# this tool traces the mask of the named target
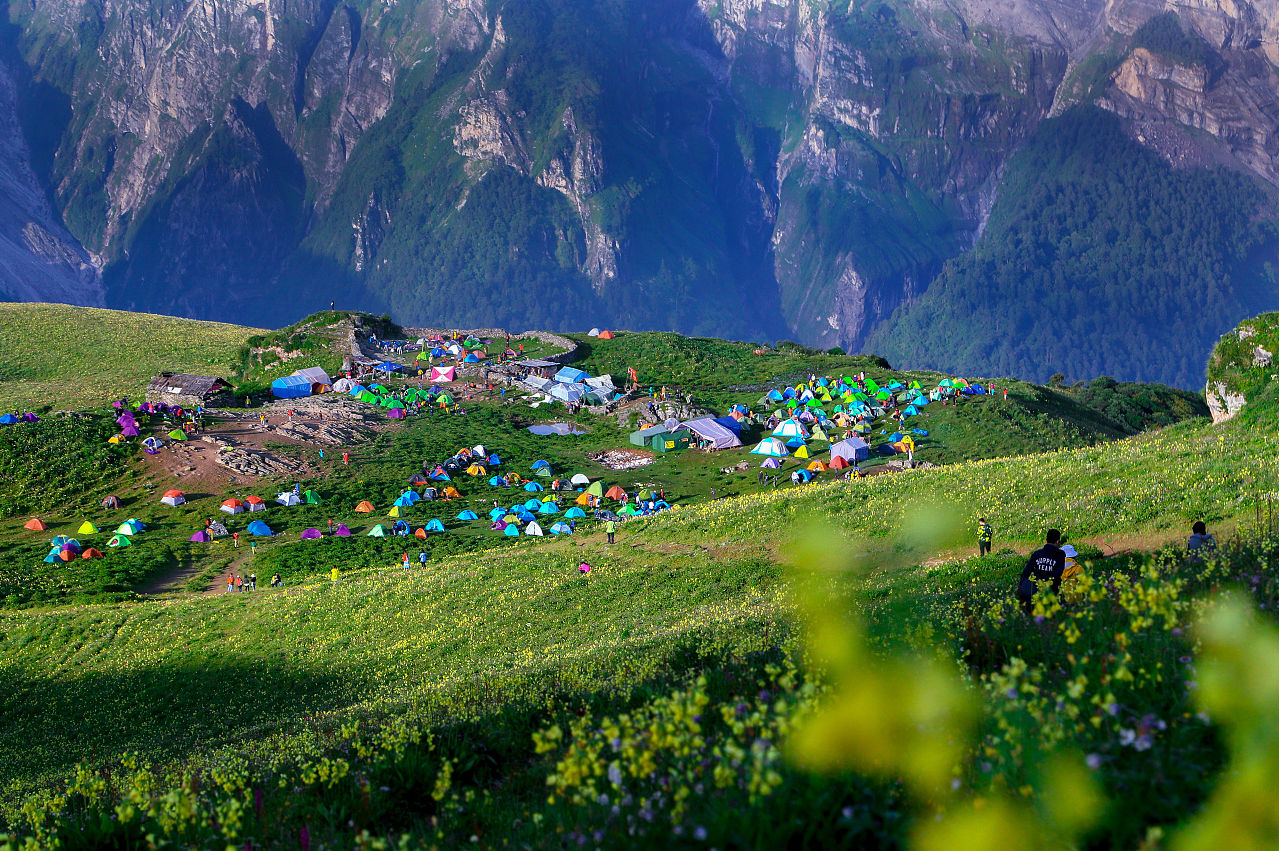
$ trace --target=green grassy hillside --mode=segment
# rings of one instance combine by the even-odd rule
[[[229,376],[235,364],[237,350],[258,330],[239,326],[147,314],[61,305],[0,303],[0,390],[0,408],[7,410],[43,408],[72,409],[97,405],[122,395],[139,396],[151,378],[162,370]]]
[[[315,566],[341,570],[335,583],[317,570],[276,591],[0,614],[0,672],[6,683],[0,720],[0,778],[12,825],[64,833],[128,787],[132,770],[46,820],[39,806],[19,817],[14,803],[87,758],[100,765],[128,751],[163,768],[214,772],[228,790],[265,790],[269,815],[326,843],[349,841],[348,811],[378,837],[405,831],[424,841],[438,828],[449,842],[477,832],[491,848],[508,836],[555,848],[561,827],[607,824],[607,814],[543,802],[548,761],[532,751],[532,732],[586,713],[607,715],[641,707],[703,673],[715,701],[741,701],[759,686],[790,694],[764,666],[787,658],[792,630],[782,566],[802,521],[823,517],[868,562],[895,567],[855,594],[855,610],[869,613],[875,633],[892,646],[920,627],[919,612],[945,632],[958,599],[978,602],[1008,586],[1025,552],[1048,524],[1059,525],[1095,563],[1090,572],[1132,575],[1133,562],[1103,560],[1102,540],[1138,536],[1151,542],[1183,536],[1191,520],[1203,516],[1216,528],[1249,522],[1274,488],[1274,434],[1192,424],[1100,447],[812,487],[713,503],[625,526],[614,548],[595,536],[515,545],[506,551],[453,556],[405,573],[360,547]],[[966,522],[985,512],[995,524],[997,554],[980,560],[948,549],[939,574],[935,550],[902,548],[898,531],[931,504],[955,505]],[[1149,799],[1132,798],[1130,775],[1156,766],[1126,757],[1102,775],[1103,786],[1132,805],[1105,821],[1127,838],[1203,800],[1203,785],[1183,783]],[[732,842],[732,818],[753,824],[787,801],[830,818],[830,788],[779,762],[774,793],[722,804],[721,837]],[[841,782],[838,803],[854,793],[883,831],[871,846],[897,842],[902,833],[883,825],[884,812],[914,817],[915,806],[856,774]],[[1252,589],[1275,618],[1275,547],[1223,565],[1223,580],[1262,576]],[[1182,736],[1189,758],[1221,764],[1222,752],[1192,724]],[[237,843],[281,829],[250,818],[236,828]],[[992,620],[993,641],[1012,656],[1028,636],[1002,633]],[[1154,693],[1133,686],[1126,711],[1142,715]],[[1084,747],[1103,747],[1095,731],[1071,733]],[[192,790],[193,800],[221,800],[222,792]],[[1159,660],[1185,650],[1133,650]],[[107,836],[129,828],[93,822]],[[378,745],[378,729],[392,729],[394,740]],[[658,847],[670,827],[642,843]],[[353,744],[356,719],[365,745]],[[277,789],[275,775],[295,778]]]

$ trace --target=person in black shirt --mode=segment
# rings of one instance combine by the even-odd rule
[[[1032,553],[1020,576],[1017,595],[1025,611],[1030,614],[1032,610],[1032,598],[1043,583],[1050,582],[1054,594],[1058,593],[1065,564],[1065,555],[1060,547],[1061,533],[1055,529],[1049,529],[1046,535],[1046,543],[1044,547]]]

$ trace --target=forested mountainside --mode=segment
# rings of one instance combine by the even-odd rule
[[[988,359],[980,371],[1103,373],[1194,386],[1205,343],[1275,301],[1274,203],[1276,178],[1276,12],[1272,4],[1184,5],[1175,16],[1154,0],[1035,0],[1012,7],[899,0],[305,0],[51,0],[9,4],[2,41],[13,99],[0,101],[14,154],[0,185],[16,214],[0,217],[0,259],[38,269],[44,277],[3,273],[0,290],[14,300],[58,300],[275,326],[329,303],[389,312],[405,324],[510,325],[573,329],[604,325],[864,349],[870,338],[886,351],[935,360],[939,290],[974,293],[1033,323],[1020,340],[1042,339],[1051,325],[1034,307],[1048,286],[1063,303],[1094,305],[1091,355],[1048,364],[992,328],[944,354]],[[1178,210],[1192,191],[1242,231],[1201,233],[1184,245],[1159,229],[1135,228],[1109,251],[1118,271],[1105,280],[1081,273],[1080,244],[1094,237],[1094,209],[1120,208],[1136,186],[1158,207]],[[1064,170],[1056,177],[1010,161],[1024,146],[1053,146],[1052,115],[1079,122],[1081,103],[1113,114],[1108,147],[1075,133],[1088,152],[1061,151],[1036,161]],[[1043,205],[1045,184],[1073,187],[1037,233],[1057,241],[1017,256],[1036,278],[1023,287],[989,274],[1019,244],[1010,235],[1021,210]],[[1137,356],[1117,308],[1145,302],[1197,330]],[[1172,211],[1169,226],[1191,234],[1200,219]],[[1154,283],[1154,267],[1177,270]]]

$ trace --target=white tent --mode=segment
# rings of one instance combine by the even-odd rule
[[[808,435],[803,425],[793,418],[785,421],[781,423],[773,430],[772,434],[779,437],[788,438],[797,437],[806,438]]]
[[[567,402],[578,402],[587,392],[587,388],[581,384],[557,384],[550,389],[550,395],[557,399]]]
[[[242,504],[230,504],[232,505],[222,504],[219,509],[221,512],[234,515],[244,512],[245,508]]]
[[[536,521],[532,521],[525,527],[524,532],[525,535],[540,536],[544,535],[542,528]]]
[[[326,372],[321,367],[310,367],[297,370],[292,375],[304,377],[308,379],[312,384],[320,384],[332,386],[334,382]]]
[[[171,507],[176,507],[186,502],[185,497],[180,494],[173,496],[164,496],[161,500],[162,503]]]
[[[588,332],[588,336],[593,337],[598,337],[600,333],[600,329],[595,327],[594,327]]]
[[[850,463],[869,458],[870,445],[857,436],[853,436],[834,444],[830,448],[830,458],[842,457]]]
[[[750,453],[775,457],[785,457],[789,456],[789,452],[783,443],[775,438],[766,438],[759,443]]]
[[[277,495],[276,501],[284,506],[297,506],[300,502],[298,495],[291,492],[282,492]]]
[[[594,389],[607,393],[611,393],[615,391],[615,386],[609,374],[586,378],[583,383]]]
[[[334,392],[348,392],[356,385],[351,380],[344,377],[336,380],[332,386]]]
[[[574,475],[570,480],[571,484],[576,485],[581,485],[585,486],[590,484],[590,479],[584,474],[579,473]]]
[[[685,428],[709,443],[712,450],[728,449],[743,446],[738,436],[725,426],[718,423],[711,417],[704,417],[682,423],[680,427]]]

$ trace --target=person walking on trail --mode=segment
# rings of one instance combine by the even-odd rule
[[[235,590],[238,592],[243,592],[243,578],[240,574],[235,577]]]
[[[985,517],[980,517],[978,523],[977,534],[980,556],[990,553],[993,530]]]
[[[1216,550],[1216,541],[1213,535],[1209,534],[1203,521],[1196,521],[1192,528],[1192,535],[1188,538],[1187,549],[1189,553],[1199,555]]]
[[[257,541],[250,541],[251,553],[251,557],[256,556],[256,549]]]
[[[238,532],[232,532],[233,544],[233,549],[238,547],[239,540],[239,536]]]
[[[612,545],[615,541],[616,525],[614,520],[608,520],[606,526],[607,542]]]
[[[233,573],[229,573],[227,580],[227,592],[230,593],[234,591],[234,587],[235,577]]]
[[[349,465],[349,459],[350,457],[348,452],[344,452],[342,456],[344,466]]]
[[[1019,578],[1017,595],[1026,613],[1031,615],[1033,598],[1044,583],[1049,583],[1054,593],[1059,594],[1062,576],[1066,566],[1066,558],[1060,546],[1061,534],[1057,529],[1049,529],[1046,534],[1046,543],[1042,548],[1031,554]]]
[[[249,577],[249,585],[251,591],[256,591],[256,580],[257,582],[256,574],[251,573]]]

